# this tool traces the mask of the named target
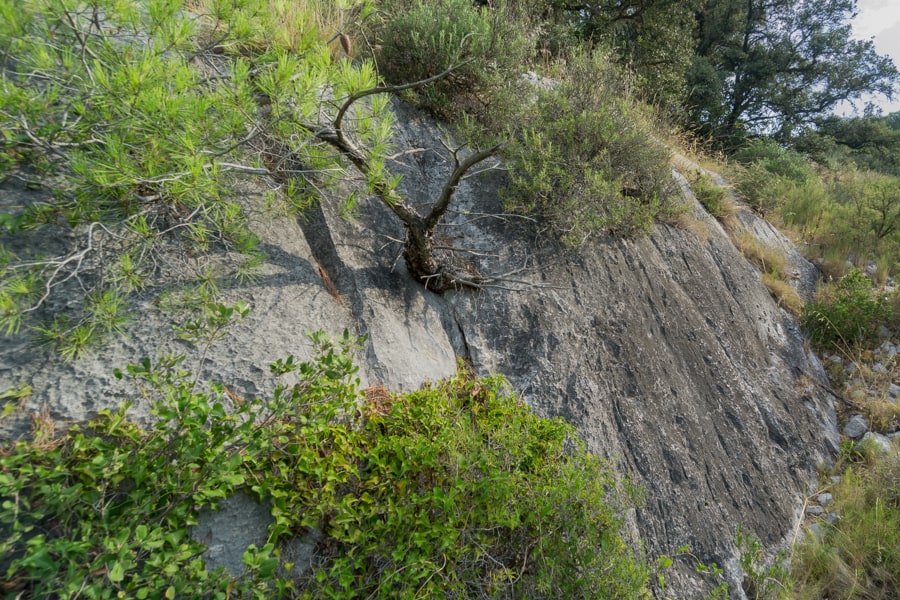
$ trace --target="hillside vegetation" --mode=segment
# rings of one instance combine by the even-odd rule
[[[559,420],[539,419],[496,378],[474,379],[465,373],[412,394],[393,394],[381,388],[359,390],[351,354],[357,342],[346,336],[338,343],[318,334],[311,336],[317,355],[309,364],[280,359],[270,367],[279,374],[298,373],[299,384],[279,386],[272,398],[235,403],[220,383],[201,393],[196,379],[173,358],[130,366],[127,375],[154,402],[157,424],[145,431],[127,421],[127,405],[56,437],[49,420],[38,424],[32,441],[6,445],[0,455],[0,476],[3,591],[13,597],[167,598],[290,597],[312,598],[511,597],[548,598],[590,597],[640,598],[648,571],[621,539],[622,511],[634,501],[626,487],[575,438],[573,429]],[[270,506],[274,518],[265,547],[252,547],[244,554],[245,573],[240,577],[207,572],[200,557],[205,547],[188,534],[199,508],[213,506],[242,487]],[[310,529],[324,537],[310,566],[292,578],[279,561],[282,541]]]
[[[134,291],[176,286],[158,300],[195,311],[176,331],[205,352],[247,308],[219,303],[217,281],[253,278],[265,255],[234,192],[248,178],[265,186],[268,212],[297,215],[338,190],[350,217],[361,202],[379,202],[403,226],[406,269],[426,293],[480,288],[503,280],[500,274],[478,272],[462,259],[466,245],[437,243],[438,231],[461,181],[506,164],[504,208],[533,224],[534,233],[575,248],[599,236],[641,237],[659,220],[682,225],[685,208],[671,179],[670,148],[660,140],[678,138],[717,153],[741,200],[785,229],[831,279],[814,303],[795,306],[818,348],[859,354],[876,345],[881,328],[896,336],[899,292],[887,289],[900,268],[900,118],[872,114],[847,120],[829,115],[838,102],[896,89],[898,71],[867,42],[849,39],[854,0],[569,2],[433,0],[338,1],[222,0],[0,0],[0,179],[39,193],[39,201],[0,207],[0,323],[8,336],[26,333],[70,360],[128,328]],[[140,394],[153,400],[157,424],[146,430],[129,422],[126,407],[57,435],[48,419],[37,420],[30,441],[6,442],[0,450],[0,565],[10,597],[277,597],[643,598],[666,583],[623,538],[625,515],[640,495],[585,449],[570,426],[536,417],[498,378],[477,379],[465,372],[412,394],[357,389],[349,336],[337,344],[317,333],[315,361],[298,364],[291,357],[270,365],[273,373],[299,377],[266,400],[235,399],[220,382],[201,383],[174,355],[126,368]],[[893,534],[866,523],[897,521],[896,469],[884,462],[847,494],[845,519],[876,541],[838,564],[827,552],[803,551],[794,576],[766,566],[757,548],[744,554],[755,597],[812,597],[806,589],[843,590],[820,582],[849,563],[872,575],[845,597],[871,597],[896,587],[896,556],[885,550]],[[242,577],[205,571],[201,544],[188,536],[197,514],[241,487],[271,506],[274,521],[265,547],[248,550]],[[458,142],[438,149],[453,165],[435,198],[405,197],[393,161],[416,151],[394,137],[394,97],[442,118]],[[279,541],[319,531],[318,561],[297,577],[281,561]],[[734,209],[717,185],[697,180],[698,196],[712,215],[726,221]],[[763,277],[789,278],[749,239],[743,251],[762,256]],[[29,388],[2,391],[8,414]]]

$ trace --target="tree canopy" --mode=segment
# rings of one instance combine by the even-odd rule
[[[666,105],[680,102],[686,93],[684,76],[696,47],[696,13],[702,9],[703,0],[686,0],[679,2],[664,0],[587,0],[583,2],[558,0],[552,4],[558,12],[567,16],[581,36],[612,47],[621,61],[634,70],[642,94],[651,101]]]
[[[698,13],[698,42],[695,59],[686,77],[690,91],[687,102],[696,126],[729,138],[744,129],[786,137],[798,127],[830,112],[841,102],[858,100],[866,94],[877,93],[890,97],[896,88],[899,75],[890,57],[878,55],[871,40],[851,39],[851,21],[856,9],[856,0],[709,0],[703,11]]]
[[[852,39],[851,21],[856,12],[856,0],[687,0],[679,3],[660,0],[556,0],[544,15],[567,20],[579,34],[595,43],[612,47],[621,61],[635,70],[637,81],[643,95],[670,109],[679,104],[693,128],[721,139],[739,137],[745,132],[773,134],[786,138],[799,128],[831,113],[840,102],[857,101],[871,93],[893,96],[898,82],[898,71],[890,58],[877,53],[872,40]]]
[[[827,164],[831,161],[842,162],[853,162],[861,167],[900,177],[900,112],[885,116],[867,115],[861,117],[845,118],[832,115],[817,121],[815,129],[805,132],[794,141],[794,145],[797,149],[806,153],[820,163]]]

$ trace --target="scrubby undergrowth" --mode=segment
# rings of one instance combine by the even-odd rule
[[[616,479],[606,465],[587,452],[570,425],[537,417],[496,378],[473,379],[464,373],[411,394],[393,394],[379,387],[361,393],[350,354],[356,342],[346,336],[339,344],[315,334],[316,359],[306,364],[283,359],[271,365],[272,371],[298,383],[281,385],[268,400],[235,400],[221,383],[199,384],[175,356],[127,367],[142,400],[153,402],[157,422],[147,430],[127,421],[127,405],[55,436],[49,421],[37,421],[31,441],[5,442],[0,450],[0,518],[3,591],[15,597],[113,597],[500,598],[645,598],[648,569],[619,536],[624,511],[635,499],[626,481]],[[242,487],[269,504],[273,519],[266,546],[245,552],[246,573],[238,578],[205,571],[202,545],[188,535],[199,509],[216,504]],[[311,569],[298,579],[289,579],[279,567],[281,542],[314,527],[323,533]]]
[[[823,598],[837,598],[879,600],[895,599],[900,580],[900,466],[900,452],[895,444],[894,450],[875,459],[873,454],[868,465],[857,452],[848,451],[837,471],[841,474],[835,483],[824,489],[834,495],[834,503],[828,510],[839,518],[832,524],[819,523],[821,534],[817,536],[810,533],[805,541],[796,547],[791,574],[794,583],[790,597],[799,600],[817,600]]]

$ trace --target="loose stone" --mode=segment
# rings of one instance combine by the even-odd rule
[[[869,429],[866,419],[861,415],[853,415],[843,429],[843,434],[853,439],[858,439],[864,435]]]
[[[891,439],[884,435],[871,432],[867,432],[862,438],[861,444],[870,443],[874,443],[881,453],[888,453],[891,449]]]

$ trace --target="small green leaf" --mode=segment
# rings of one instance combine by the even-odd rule
[[[120,583],[124,578],[124,567],[121,562],[116,562],[110,569],[108,575],[109,580],[114,583]]]
[[[147,526],[142,524],[137,526],[135,530],[134,536],[136,541],[142,541],[146,539],[148,532]]]

